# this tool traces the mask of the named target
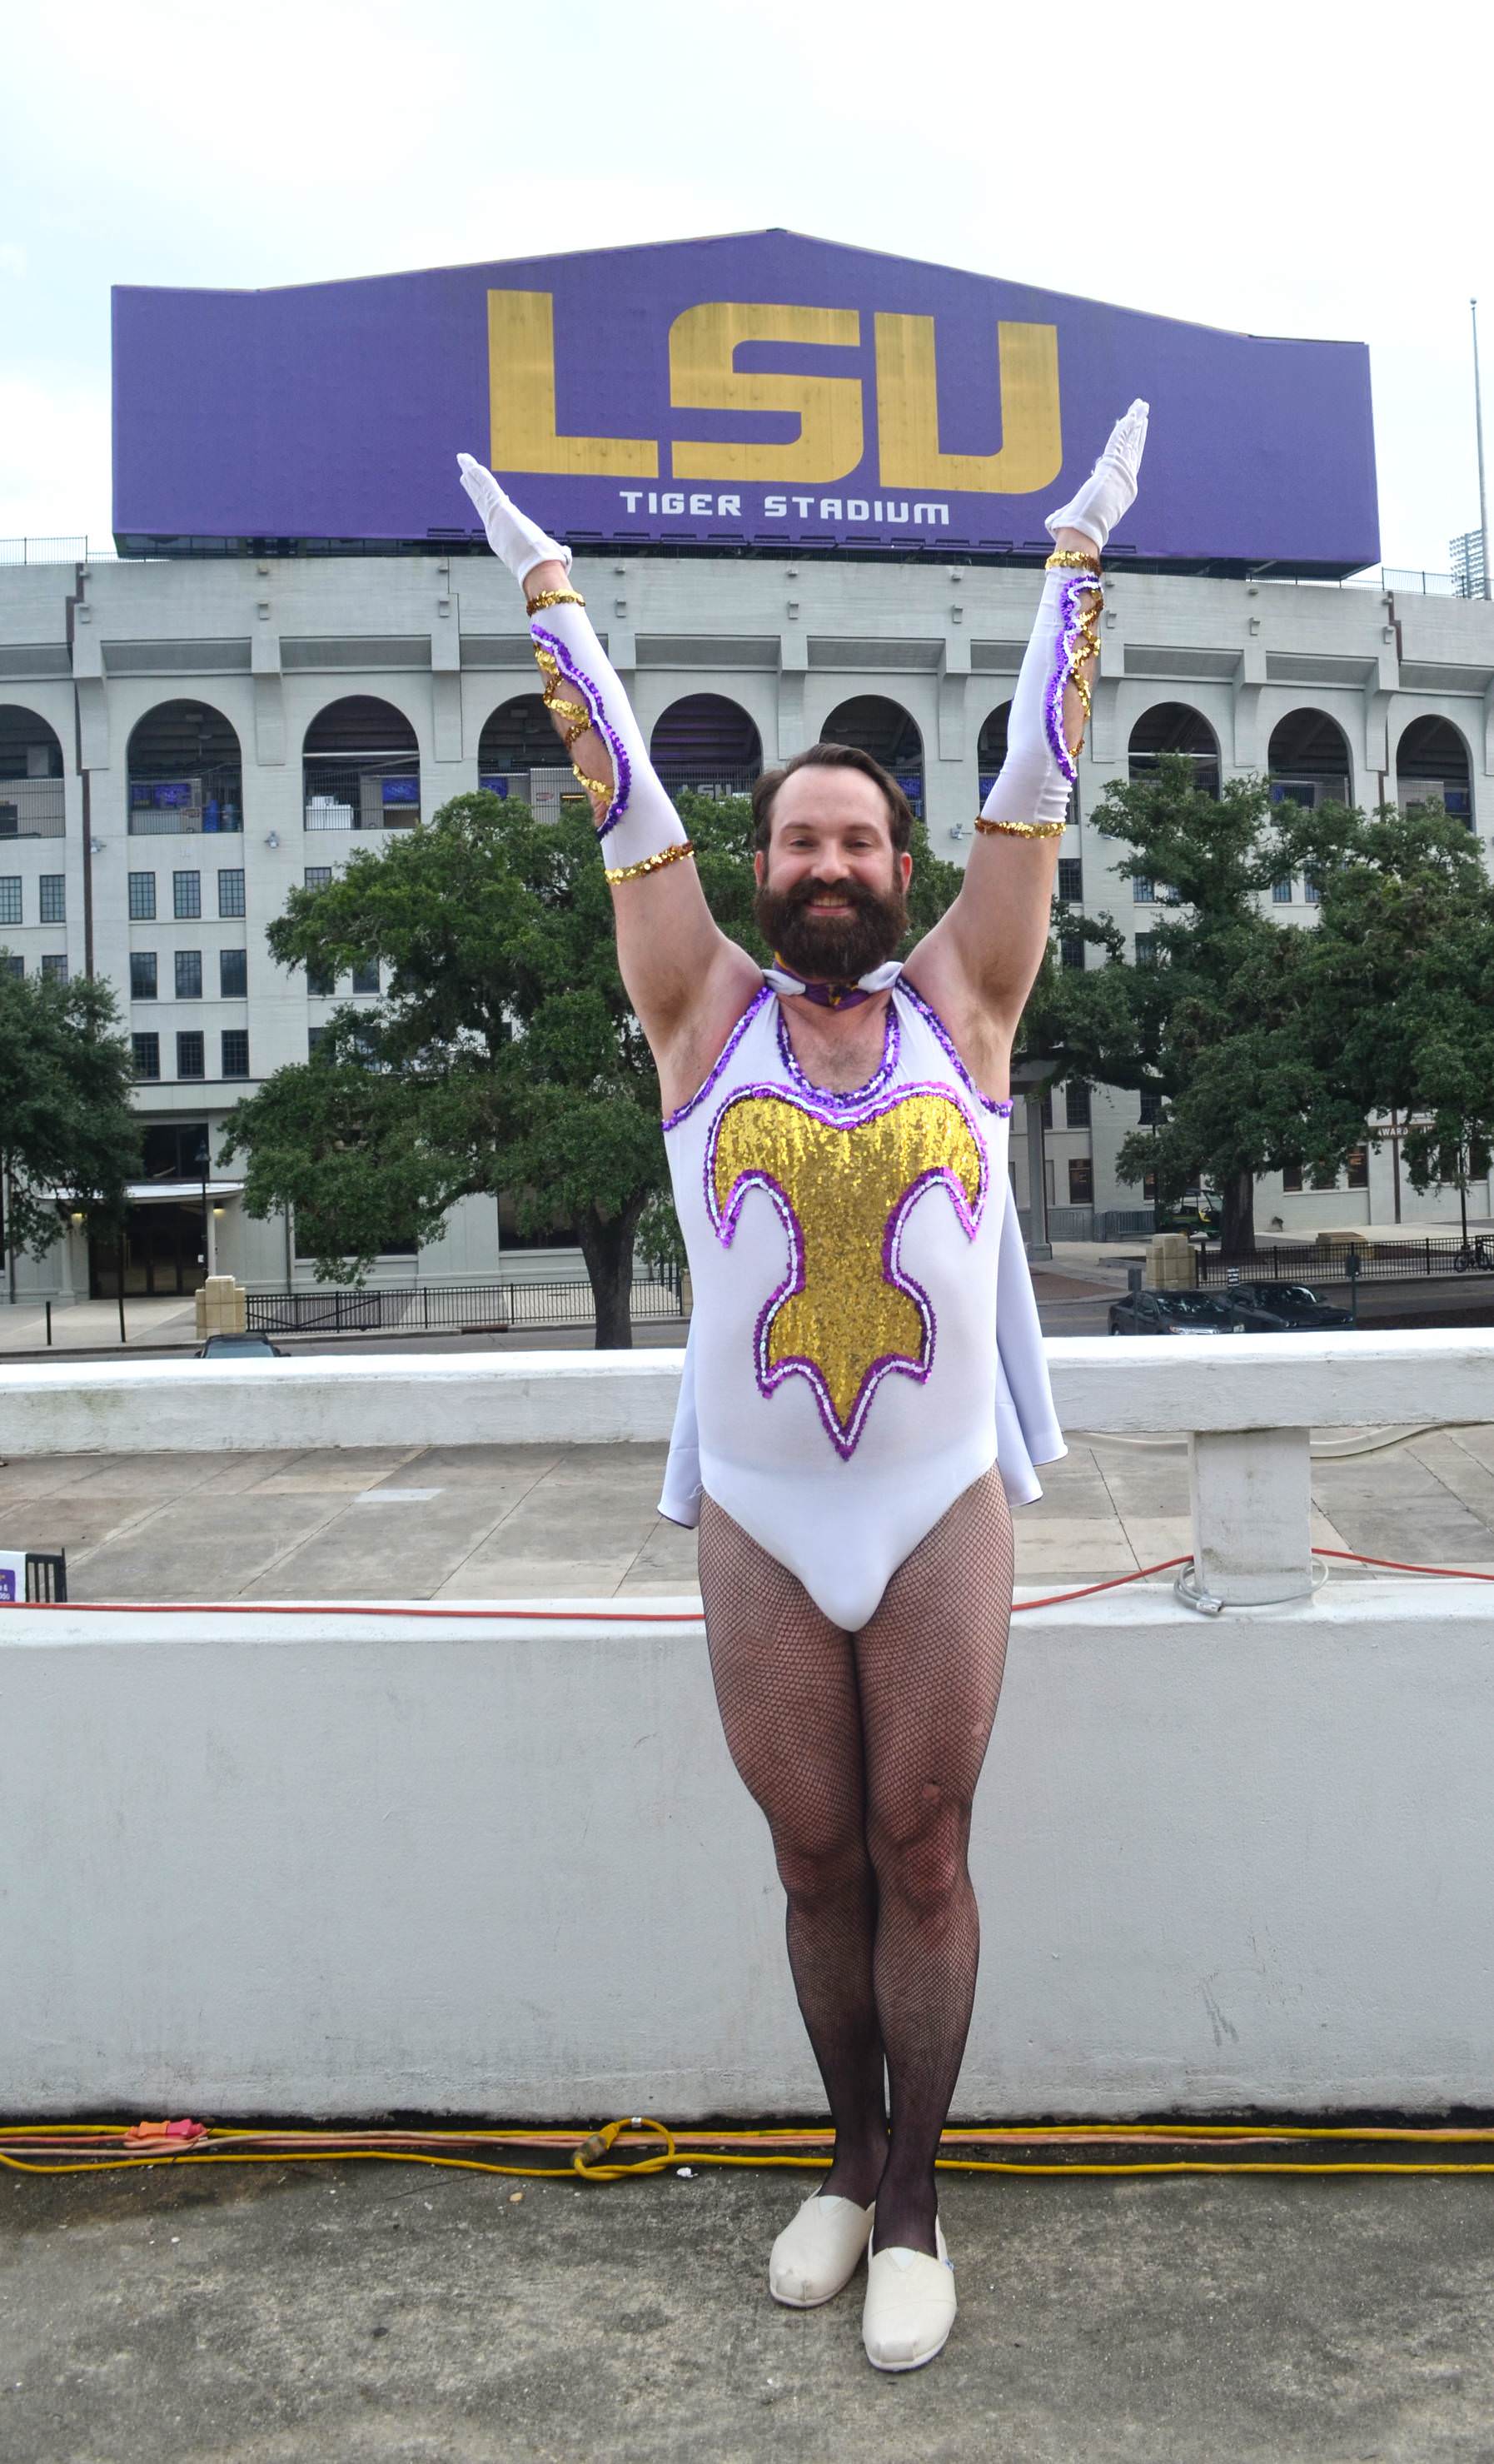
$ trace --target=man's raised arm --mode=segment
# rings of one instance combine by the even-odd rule
[[[630,703],[570,580],[570,551],[550,539],[514,505],[491,472],[465,453],[458,456],[461,483],[483,518],[490,544],[525,592],[526,609],[545,702],[577,777],[590,799],[607,881],[612,890],[620,966],[626,987],[660,1065],[704,1009],[725,1005],[734,1016],[761,978],[751,958],[717,929],[705,900],[679,816],[657,776]]]
[[[1138,399],[1116,426],[1091,474],[1072,500],[1046,518],[1055,545],[1011,708],[1006,758],[976,825],[978,836],[958,896],[915,952],[911,970],[932,994],[942,978],[1014,1033],[1040,966],[1048,936],[1056,859],[1088,718],[1098,643],[1095,626],[1102,604],[1100,552],[1115,523],[1133,501],[1148,422],[1148,405]]]

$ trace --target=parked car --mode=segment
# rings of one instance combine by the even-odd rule
[[[1244,1331],[1240,1315],[1223,1299],[1194,1291],[1166,1291],[1142,1290],[1109,1305],[1109,1331],[1111,1335],[1170,1334],[1195,1333],[1217,1335]]]
[[[1175,1204],[1158,1206],[1154,1211],[1153,1228],[1156,1233],[1179,1231],[1189,1234],[1216,1235],[1222,1227],[1220,1202],[1214,1193],[1188,1193]]]
[[[283,1357],[283,1352],[263,1333],[216,1333],[208,1338],[195,1355],[199,1358],[250,1357]]]
[[[1263,1329],[1305,1331],[1351,1327],[1354,1322],[1351,1312],[1327,1303],[1312,1288],[1297,1283],[1242,1283],[1227,1287],[1223,1297],[1249,1310]]]

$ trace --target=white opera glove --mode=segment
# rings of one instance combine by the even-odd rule
[[[606,748],[611,777],[604,778],[571,764],[589,798],[610,881],[619,874],[647,873],[691,852],[691,845],[673,804],[652,767],[648,746],[622,684],[592,626],[582,595],[567,588],[525,600],[546,708],[560,724],[566,752],[592,729]],[[570,569],[570,552],[551,539],[516,508],[489,471],[466,454],[458,456],[462,484],[483,516],[491,546],[519,582],[539,563],[558,558]]]
[[[1115,427],[1092,472],[1069,503],[1047,516],[1044,526],[1053,537],[1065,527],[1080,530],[1102,551],[1115,527],[1136,497],[1140,464],[1147,435],[1149,405],[1138,397]]]
[[[1090,693],[1079,671],[1098,653],[1097,618],[1104,602],[1098,576],[1069,568],[1048,571],[1009,713],[1006,758],[982,808],[981,820],[1014,828],[1017,834],[1057,835],[1065,821],[1077,769],[1077,745],[1070,747],[1064,727],[1064,696],[1066,684],[1075,683],[1088,719]]]
[[[548,561],[560,561],[568,572],[571,564],[571,551],[551,539],[516,508],[490,471],[464,451],[457,456],[461,483],[483,520],[490,545],[520,585],[536,565]]]

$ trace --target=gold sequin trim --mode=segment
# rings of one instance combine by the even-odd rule
[[[564,588],[545,591],[526,599],[526,614],[531,617],[549,608],[563,605],[585,605],[585,601],[582,594],[572,589]]]
[[[1078,570],[1099,574],[1101,570],[1098,553],[1089,554],[1066,549],[1056,549],[1046,560],[1044,570]]]
[[[591,712],[582,704],[565,697],[560,692],[561,672],[553,653],[537,643],[534,655],[545,685],[541,696],[546,711],[564,723],[560,729],[563,748],[568,754],[572,746],[592,728]],[[573,762],[572,772],[590,799],[597,824],[604,819],[612,800],[612,782],[587,774]]]
[[[1007,834],[1024,838],[1047,838],[1061,835],[1066,825],[1066,822],[1037,824],[1027,824],[991,819],[979,814],[976,819],[975,825],[978,831],[988,834]]]
[[[615,885],[649,874],[660,869],[693,853],[692,843],[688,840],[670,846],[636,863],[625,867],[604,869],[604,879],[608,885]]]
[[[932,1314],[908,1289],[886,1265],[890,1226],[919,1183],[943,1182],[946,1196],[922,1195],[919,1203],[937,1208],[953,1198],[965,1237],[973,1239],[984,1200],[983,1151],[962,1108],[939,1090],[909,1090],[869,1119],[839,1127],[783,1096],[753,1089],[735,1096],[723,1111],[708,1163],[708,1192],[718,1222],[760,1175],[769,1177],[793,1212],[799,1263],[797,1288],[787,1292],[759,1330],[758,1372],[763,1392],[799,1368],[824,1390],[844,1448],[886,1367],[900,1366],[926,1375],[934,1350]]]
[[[1069,745],[1070,756],[1075,761],[1083,749],[1091,715],[1091,693],[1088,681],[1081,671],[1089,661],[1097,661],[1101,652],[1096,622],[1104,604],[1103,593],[1097,588],[1088,595],[1089,602],[1076,633],[1066,680],[1079,697],[1084,713],[1084,721],[1077,739]]]

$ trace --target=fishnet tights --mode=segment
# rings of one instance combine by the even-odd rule
[[[966,1859],[973,1797],[999,1700],[1011,1604],[1014,1541],[1004,1488],[996,1468],[967,1488],[894,1573],[871,1620],[849,1637],[824,1617],[798,1579],[752,1540],[708,1495],[701,1502],[699,1570],[712,1670],[729,1749],[742,1779],[767,1817],[787,1902],[787,1948],[799,2002],[824,2085],[836,2134],[834,2166],[820,2189],[878,2205],[873,2246],[934,2250],[934,2161],[968,2034],[978,1955],[978,1917]],[[884,2059],[890,2091],[890,2138],[884,2091]]]

